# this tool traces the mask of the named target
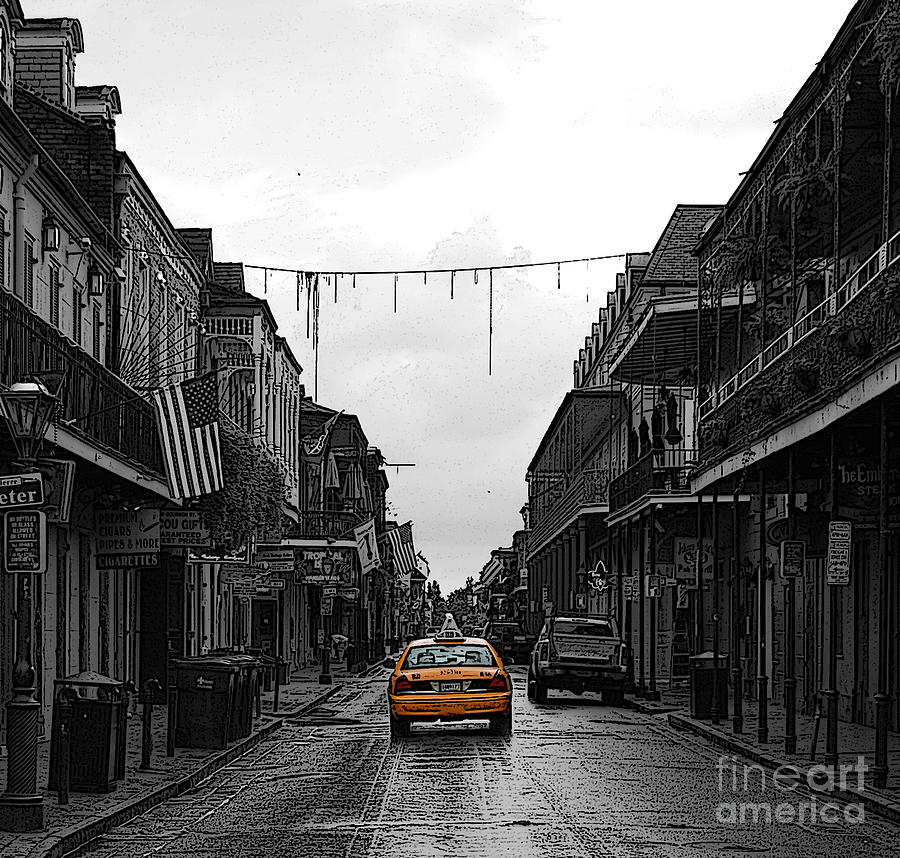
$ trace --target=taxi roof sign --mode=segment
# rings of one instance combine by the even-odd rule
[[[455,621],[452,613],[446,613],[444,622],[439,632],[434,637],[434,641],[445,640],[450,640],[457,641],[465,638]]]

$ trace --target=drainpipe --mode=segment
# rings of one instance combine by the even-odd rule
[[[24,259],[25,227],[26,200],[25,191],[39,165],[39,155],[34,153],[19,179],[15,182],[13,192],[13,254],[15,278],[14,283],[14,293],[23,301],[25,297],[25,265],[28,261]]]

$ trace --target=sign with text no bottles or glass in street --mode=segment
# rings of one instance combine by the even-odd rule
[[[801,577],[805,568],[806,548],[806,543],[802,540],[782,540],[780,544],[780,567],[782,577],[788,578]]]
[[[826,580],[828,585],[850,585],[850,565],[852,530],[851,522],[833,521],[829,524],[829,532],[828,551],[826,569]]]
[[[8,573],[38,574],[46,572],[47,559],[46,515],[42,512],[34,510],[8,511],[4,514],[3,531],[3,568]]]

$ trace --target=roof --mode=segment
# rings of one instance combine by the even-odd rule
[[[697,205],[679,204],[676,208],[652,252],[649,263],[641,281],[641,284],[697,282],[697,261],[693,251],[706,223],[723,211],[724,205]]]
[[[177,228],[176,230],[189,251],[196,259],[202,270],[206,273],[213,273],[210,264],[213,256],[212,233],[212,228]]]
[[[76,104],[76,108],[79,101],[88,100],[95,100],[108,103],[113,114],[122,114],[121,97],[118,88],[113,85],[96,85],[92,86],[75,86]]]
[[[246,291],[244,279],[243,264],[238,262],[213,262],[213,269],[215,282],[221,287],[229,291],[242,293]]]
[[[71,35],[75,52],[82,53],[84,49],[83,33],[80,21],[74,18],[30,18],[25,20],[21,31],[48,31],[55,32],[68,31]]]
[[[574,388],[567,392],[549,425],[527,469],[529,473],[534,471],[538,461],[548,445],[563,417],[576,399],[581,400],[595,400],[620,398],[623,394],[619,391],[613,391],[608,388]]]

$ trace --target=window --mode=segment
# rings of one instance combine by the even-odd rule
[[[82,336],[82,313],[81,292],[73,281],[72,288],[72,312],[73,316],[72,331],[72,338],[77,345],[81,346]]]
[[[26,235],[24,242],[25,290],[24,299],[29,307],[34,308],[34,240],[30,237]]]
[[[98,362],[101,361],[101,315],[100,308],[94,304],[93,311],[93,356]]]
[[[50,322],[58,329],[60,324],[60,298],[59,293],[60,285],[59,278],[60,274],[58,266],[51,265],[49,269],[50,311]]]
[[[6,230],[6,211],[0,208],[0,288],[7,288],[6,277],[6,257],[7,253]]]

